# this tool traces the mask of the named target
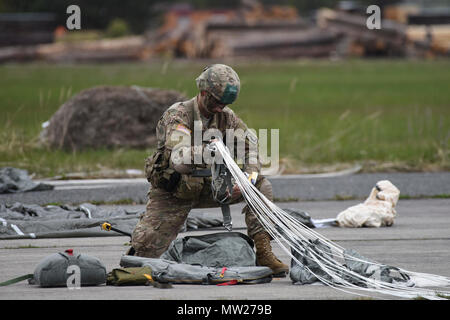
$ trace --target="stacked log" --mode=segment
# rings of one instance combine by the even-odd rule
[[[279,23],[275,24],[263,24],[255,25],[250,27],[234,25],[230,28],[223,26],[220,28],[214,24],[208,33],[210,37],[214,37],[220,41],[226,49],[221,55],[216,51],[215,56],[224,57],[228,56],[239,57],[258,57],[281,58],[310,57],[320,57],[329,56],[331,52],[335,50],[339,36],[322,30],[315,27],[309,27],[301,23]]]
[[[359,51],[361,55],[380,54],[391,56],[406,56],[406,40],[405,27],[403,24],[388,20],[383,20],[381,29],[369,29],[366,24],[367,20],[367,16],[360,15],[326,9],[321,9],[318,13],[318,26],[348,39],[344,42],[349,45],[340,54],[349,55]],[[351,50],[358,46],[360,49],[356,51]]]
[[[406,33],[408,40],[414,44],[415,54],[421,56],[430,57],[438,55],[442,56],[446,55],[446,56],[450,55],[450,25],[447,24],[443,25],[434,25],[430,26],[418,25],[407,26]]]
[[[386,7],[385,15],[393,21],[383,17],[381,29],[372,30],[366,26],[368,15],[336,10],[320,9],[317,16],[317,24],[307,23],[299,17],[297,10],[293,7],[281,6],[266,7],[254,0],[243,0],[243,6],[236,10],[205,10],[175,9],[166,13],[165,22],[161,28],[149,32],[143,36],[135,36],[116,39],[107,39],[69,43],[58,43],[0,48],[0,62],[32,60],[40,60],[52,62],[105,62],[131,60],[145,60],[151,57],[162,56],[189,58],[223,59],[229,57],[291,58],[302,57],[359,56],[381,55],[386,56],[426,56],[432,54],[450,54],[450,25],[418,26],[408,26],[407,22],[412,14],[419,15],[417,7]]]
[[[418,5],[404,4],[396,4],[384,8],[383,15],[385,19],[393,20],[401,23],[406,26],[405,32],[408,40],[408,55],[416,56],[429,57],[437,55],[450,55],[450,10],[421,9]]]
[[[105,62],[131,60],[139,60],[146,57],[146,53],[148,49],[144,36],[134,36],[115,39],[108,39],[85,41],[69,43],[57,42],[59,43],[44,44],[32,46],[20,46],[8,47],[0,49],[0,62],[34,60],[40,60],[48,62]]]
[[[189,12],[169,12],[166,16],[166,23],[152,38],[156,53],[169,52],[174,56],[192,58],[258,57],[280,58],[310,56],[314,57],[329,56],[334,50],[339,37],[321,30],[304,22],[299,17],[296,8],[279,6],[265,7],[256,2],[246,1],[245,6],[237,10],[204,10]]]

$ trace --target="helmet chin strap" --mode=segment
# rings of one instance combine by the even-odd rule
[[[209,116],[212,116],[216,113],[209,109],[209,96],[207,95],[202,95],[202,99],[199,100],[203,100],[199,104],[205,113]]]
[[[216,113],[214,112],[209,108],[209,104],[206,103],[205,105],[205,109],[209,115],[213,115]]]

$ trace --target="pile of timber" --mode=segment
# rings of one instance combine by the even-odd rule
[[[68,43],[59,42],[55,43],[29,46],[15,46],[0,48],[0,62],[39,60],[49,62],[108,62],[115,61],[138,60],[145,59],[148,55],[150,50],[147,46],[147,43],[144,36],[134,36],[115,39],[108,39],[84,41]]]
[[[415,45],[411,50],[411,55],[424,57],[443,56],[450,56],[450,24],[445,24],[443,25],[433,25],[429,26],[423,25],[412,25],[407,27],[406,32],[408,40]]]
[[[0,48],[0,63],[11,61],[40,60],[50,62],[105,62],[135,60],[142,60],[163,55],[172,57],[221,59],[229,57],[256,57],[276,59],[281,58],[347,56],[414,56],[425,57],[437,55],[450,55],[450,24],[426,26],[422,25],[408,25],[410,19],[421,17],[421,11],[415,6],[387,6],[380,30],[367,28],[367,15],[338,10],[322,9],[318,11],[316,24],[305,22],[298,14],[296,8],[285,6],[276,6],[266,7],[253,0],[244,0],[242,7],[236,10],[169,10],[165,15],[165,23],[158,29],[149,31],[144,36],[134,36],[115,39],[106,39],[67,43],[61,42],[28,46],[16,46]],[[432,21],[442,21],[442,14]]]
[[[318,11],[317,22],[319,27],[330,32],[342,36],[342,40],[339,54],[344,55],[360,55],[364,56],[371,55],[406,56],[406,47],[407,39],[405,31],[405,25],[394,21],[384,20],[383,19],[381,29],[369,29],[366,24],[367,20],[367,16],[328,9],[322,9]]]
[[[450,10],[443,8],[422,8],[413,4],[398,4],[385,7],[383,13],[384,19],[394,20],[407,26],[405,30],[408,41],[408,56],[418,56],[427,57],[439,55],[440,56],[446,56],[450,55]]]
[[[313,26],[296,25],[290,28],[287,23],[270,28],[258,27],[242,28],[246,31],[238,28],[222,29],[213,28],[214,32],[210,32],[210,37],[215,38],[217,43],[221,43],[227,51],[223,50],[222,56],[228,55],[235,57],[262,57],[275,58],[316,57],[327,57],[335,50],[340,37],[339,36],[325,31]],[[220,54],[220,52],[216,52],[216,56]]]
[[[307,23],[299,17],[296,10],[291,7],[274,6],[266,8],[256,4],[248,8],[243,8],[236,10],[177,12],[168,12],[165,19],[166,23],[155,33],[151,33],[148,38],[156,54],[168,52],[176,57],[201,58],[250,57],[284,58],[291,57],[315,57],[328,56],[334,51],[339,40],[339,35],[321,30],[315,26]]]

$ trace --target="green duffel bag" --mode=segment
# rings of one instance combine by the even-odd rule
[[[152,268],[145,266],[147,267],[140,267],[118,268],[114,269],[107,274],[106,284],[109,285],[121,286],[146,285],[148,284],[149,280],[148,276],[152,277]]]

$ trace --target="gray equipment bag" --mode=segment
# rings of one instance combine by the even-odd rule
[[[253,249],[254,243],[247,235],[237,232],[220,232],[198,236],[188,236],[174,240],[168,249],[159,259],[138,257],[125,255],[121,259],[120,266],[125,267],[142,267],[147,266],[151,268],[153,280],[163,283],[219,284],[245,284],[266,283],[272,281],[272,270],[264,266],[256,266],[256,256]]]
[[[267,283],[272,281],[272,271],[270,268],[261,266],[247,267],[210,267],[180,263],[162,259],[138,257],[123,255],[119,264],[123,267],[142,267],[147,266],[152,269],[152,276],[156,281],[164,283],[186,284],[222,284],[226,283],[237,284],[248,284]]]
[[[99,259],[87,255],[81,254],[74,255],[72,250],[70,249],[64,252],[56,253],[46,257],[36,266],[34,273],[33,278],[28,280],[30,284],[36,284],[42,287],[57,287],[68,286],[68,280],[77,268],[75,267],[69,268],[69,266],[79,266],[80,286],[93,286],[102,284],[106,282],[106,268]]]
[[[174,240],[166,251],[161,255],[161,259],[169,260],[180,263],[192,264],[196,264],[209,267],[239,267],[256,266],[256,255],[253,249],[254,245],[253,241],[245,234],[238,232],[221,232],[197,236],[188,236]]]

